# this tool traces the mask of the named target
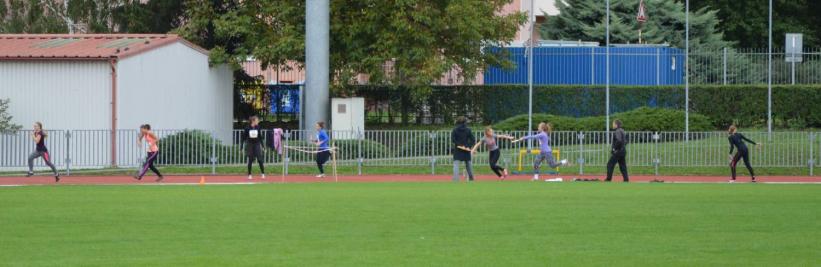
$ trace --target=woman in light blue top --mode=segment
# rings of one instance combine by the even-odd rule
[[[538,125],[539,133],[523,137],[516,141],[516,142],[524,140],[535,139],[539,140],[540,146],[540,153],[536,157],[534,163],[534,174],[533,181],[539,180],[540,169],[542,161],[546,161],[548,165],[552,168],[559,166],[564,166],[568,165],[567,159],[561,160],[558,164],[552,154],[552,150],[550,146],[550,134],[552,131],[552,126],[548,123],[542,122]]]
[[[314,144],[318,146],[319,150],[316,154],[315,160],[320,173],[315,177],[320,178],[325,177],[324,168],[324,164],[331,158],[331,153],[329,143],[329,138],[325,130],[325,122],[317,122],[315,126],[317,133],[316,139],[314,140]]]

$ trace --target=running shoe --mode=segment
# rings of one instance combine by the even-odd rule
[[[60,175],[58,174],[56,175],[55,176],[55,182],[59,182],[60,180]]]
[[[158,178],[154,181],[156,182],[160,182],[164,180],[164,176],[158,176]]]
[[[34,175],[34,173],[32,172],[28,172],[26,176],[26,177],[30,177]]]
[[[320,174],[315,176],[317,177],[315,178],[324,178],[325,176],[325,174]]]

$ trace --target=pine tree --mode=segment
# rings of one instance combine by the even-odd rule
[[[685,8],[683,3],[673,0],[644,0],[648,19],[642,26],[636,19],[640,0],[611,0],[610,43],[637,43],[639,26],[642,30],[642,42],[650,44],[666,44],[683,49],[685,45]],[[606,3],[601,0],[568,0],[555,2],[560,11],[559,15],[547,17],[547,22],[540,27],[541,39],[583,41],[596,41],[605,44],[606,20]],[[731,48],[735,43],[724,40],[723,33],[718,29],[719,21],[716,11],[706,7],[695,9],[690,9],[690,81],[694,83],[705,83],[714,81],[714,77],[721,77],[723,67],[719,64],[713,64],[722,54],[723,47]],[[734,49],[728,49],[728,68],[733,68],[738,73],[744,73],[752,67],[749,59],[736,53]],[[757,80],[740,80],[735,77],[728,77],[730,83],[744,83],[761,82]],[[744,77],[754,77],[749,75]]]

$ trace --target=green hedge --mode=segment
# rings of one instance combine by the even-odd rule
[[[631,111],[612,114],[610,120],[619,119],[623,121],[625,130],[634,131],[681,131],[685,128],[684,121],[685,115],[683,111],[659,108],[651,108],[643,107]],[[533,115],[533,125],[534,129],[539,122],[550,122],[556,131],[601,131],[606,124],[606,120],[605,116],[597,116],[577,118],[538,113]],[[500,122],[493,126],[498,130],[509,131],[526,130],[528,125],[528,119],[527,115],[518,115]],[[711,131],[713,127],[710,119],[703,115],[690,113],[690,131]]]
[[[217,150],[223,147],[220,141],[214,139],[209,133],[198,130],[188,130],[181,132],[163,137],[160,141],[160,156],[158,160],[158,164],[198,164],[209,163],[213,152],[212,142],[217,141]]]
[[[526,114],[528,110],[528,89],[526,85],[489,85],[485,86],[438,86],[418,88],[369,86],[355,86],[351,91],[357,96],[365,97],[370,103],[379,102],[388,103],[391,110],[405,119],[406,123],[418,123],[420,118],[429,116],[449,125],[456,116],[466,116],[476,122],[495,123],[517,115]],[[733,122],[743,127],[765,126],[767,117],[767,85],[692,85],[689,91],[691,112],[701,114],[712,119],[713,129],[723,129]],[[605,104],[606,94],[603,86],[577,86],[564,85],[560,86],[534,86],[534,113],[545,113],[573,117],[605,116]],[[773,110],[774,126],[781,128],[821,127],[821,85],[774,85],[773,90]],[[685,91],[683,86],[612,86],[610,92],[610,112],[615,113],[628,111],[641,107],[652,107],[684,110]],[[429,110],[422,112],[426,106]]]

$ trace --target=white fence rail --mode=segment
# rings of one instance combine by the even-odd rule
[[[384,130],[359,132],[334,131],[330,133],[333,138],[332,145],[337,147],[337,162],[339,166],[354,166],[359,170],[373,166],[417,166],[427,168],[452,164],[450,131]],[[682,132],[628,132],[627,163],[632,166],[655,167],[719,167],[728,165],[729,143],[725,132],[693,132],[687,136]],[[146,146],[136,146],[138,131],[122,130],[113,135],[109,130],[49,130],[46,142],[54,164],[67,171],[80,168],[131,167],[139,166],[145,158]],[[160,154],[156,163],[163,165],[211,167],[246,164],[247,159],[241,147],[241,131],[233,131],[231,140],[222,142],[215,133],[193,130],[155,130],[160,139]],[[759,149],[750,145],[752,165],[762,167],[787,167],[812,169],[820,166],[821,149],[820,132],[775,132],[770,136],[764,132],[748,132],[746,136],[764,145]],[[583,173],[586,166],[604,166],[609,157],[609,139],[606,132],[561,132],[551,133],[551,146],[559,152],[559,157],[574,162],[576,166],[561,171]],[[0,135],[0,171],[19,171],[27,168],[27,157],[35,148],[30,131],[19,131]],[[532,157],[527,151],[527,142],[513,143],[500,139],[499,144],[503,154],[500,164],[530,169]],[[288,166],[310,166],[314,164],[314,154],[283,149],[281,154],[268,147],[264,153],[265,163]],[[286,146],[311,146],[312,133],[304,131],[286,131],[282,136],[282,144]],[[487,153],[483,148],[473,157],[474,164],[487,164]],[[266,148],[273,135],[268,131],[263,131]],[[527,132],[503,132],[518,137],[524,136]],[[477,130],[474,134],[478,142],[484,133]],[[35,168],[43,169],[42,161],[36,160]],[[112,150],[112,136],[116,138],[115,146]],[[533,149],[539,148],[537,143],[531,143]]]

